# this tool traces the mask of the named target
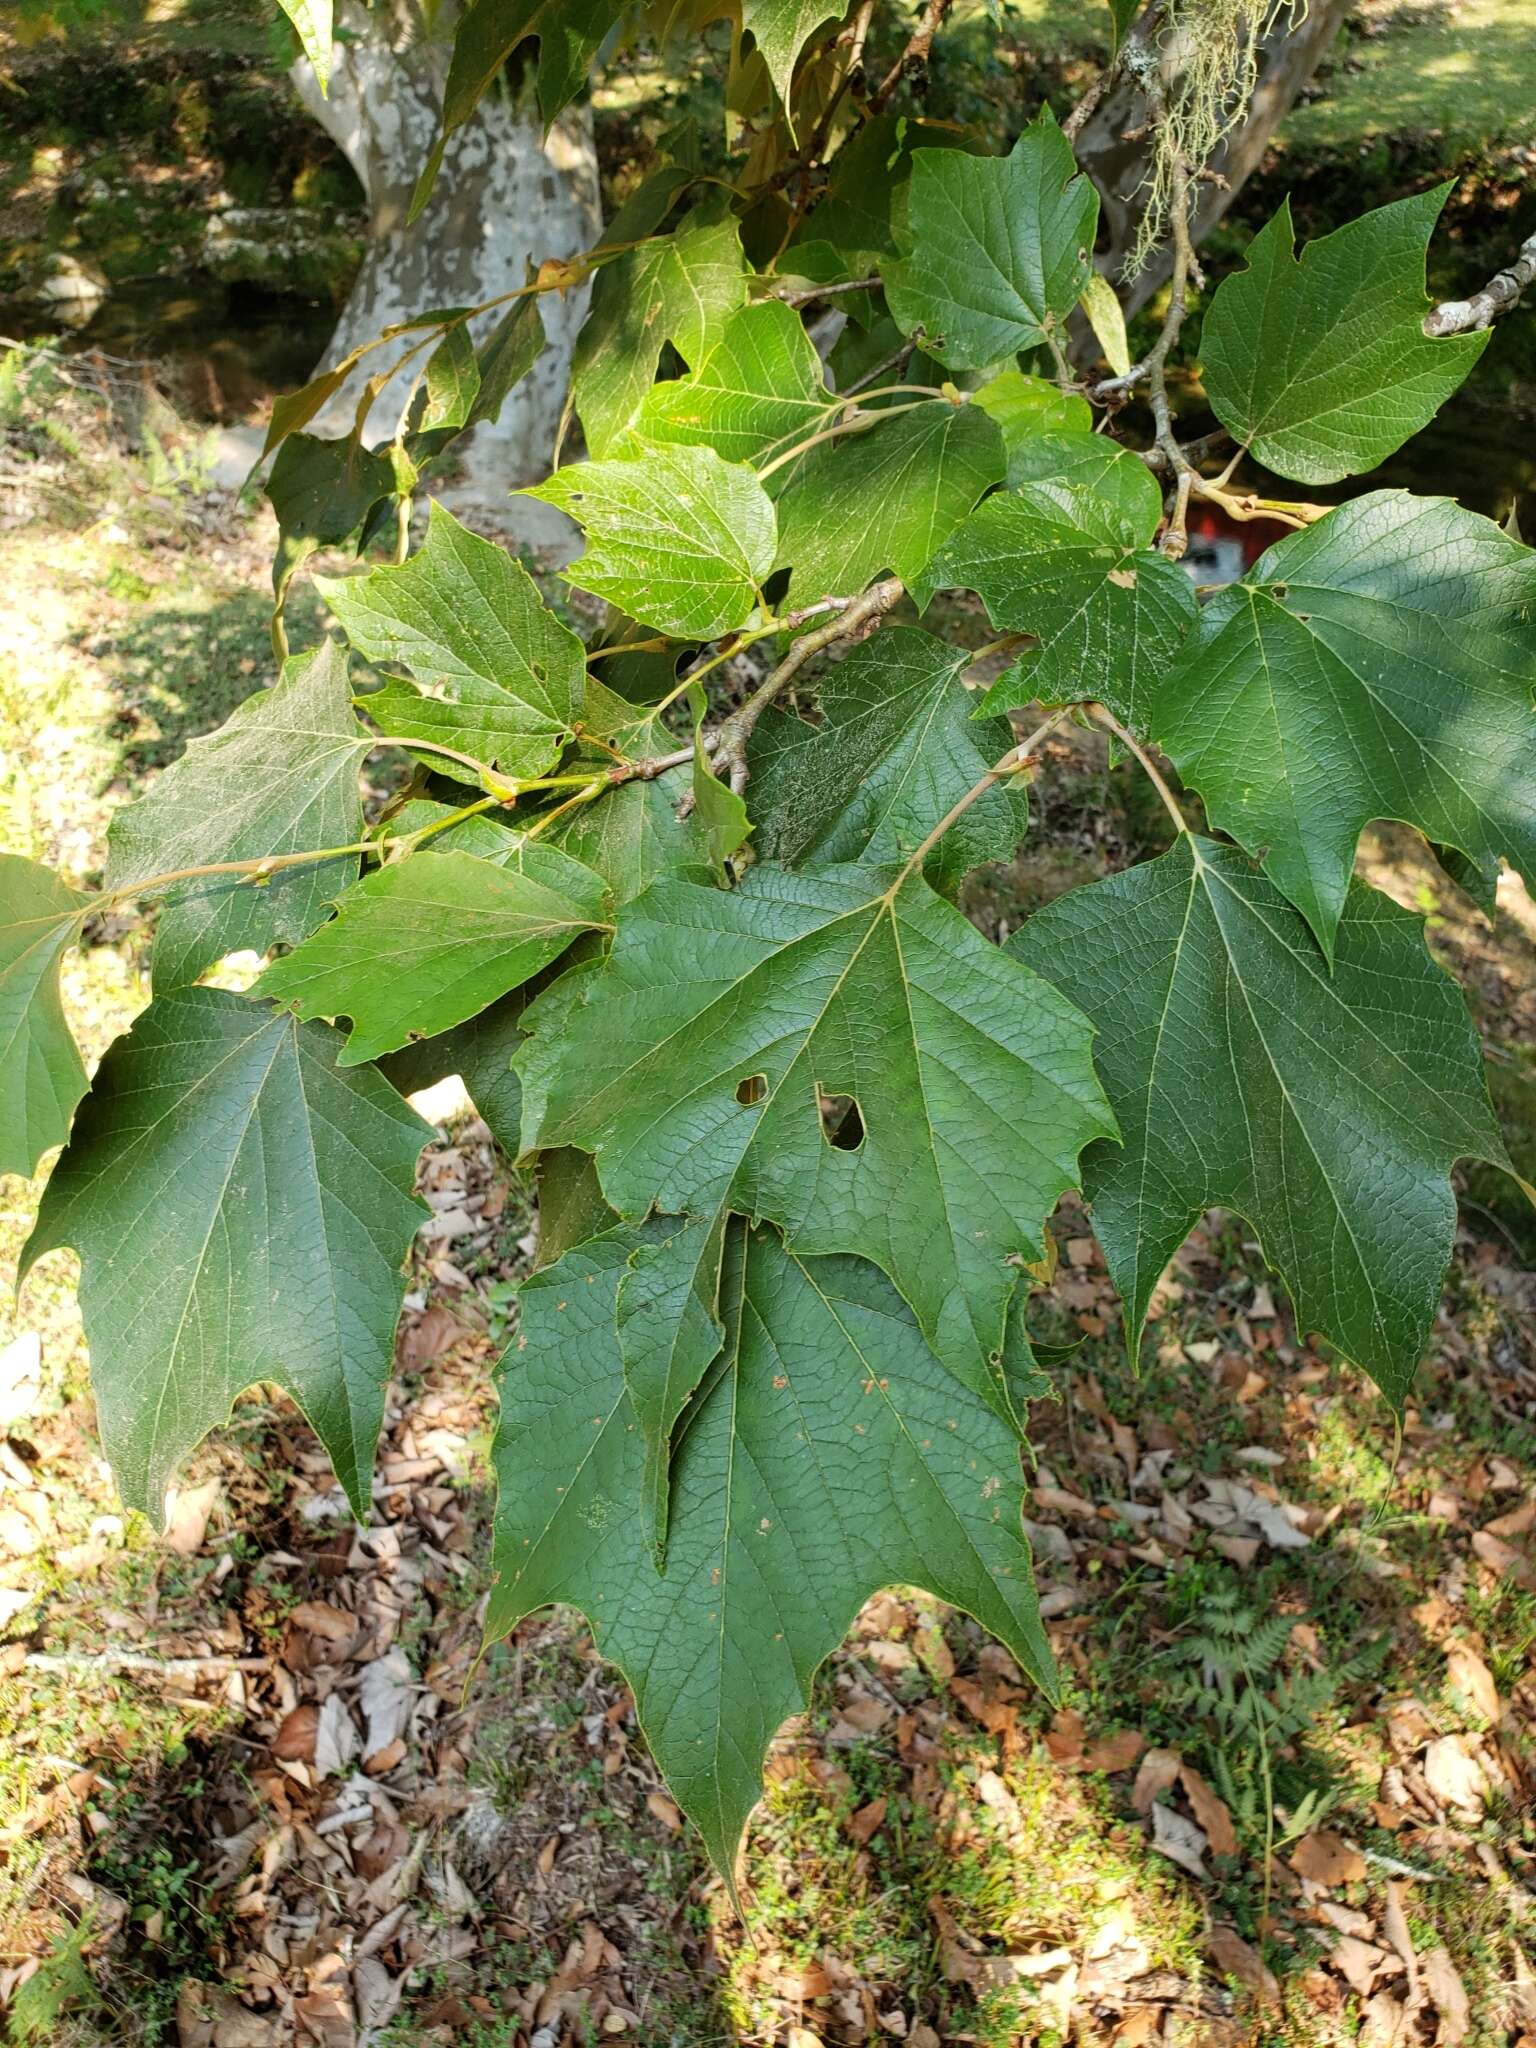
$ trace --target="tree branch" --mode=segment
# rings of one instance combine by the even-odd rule
[[[873,115],[882,112],[889,98],[904,78],[912,79],[925,70],[935,36],[949,11],[951,0],[928,0],[923,12],[904,49],[868,102],[868,112]]]
[[[1536,281],[1536,233],[1525,239],[1512,265],[1498,273],[1478,292],[1468,300],[1440,302],[1425,316],[1422,325],[1426,337],[1435,338],[1487,329],[1497,317],[1513,308],[1524,289]]]

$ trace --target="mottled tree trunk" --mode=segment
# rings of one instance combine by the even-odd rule
[[[442,9],[429,36],[411,0],[378,0],[371,9],[347,0],[339,8],[329,97],[322,97],[311,66],[301,59],[291,75],[306,108],[344,152],[363,186],[371,218],[368,251],[323,360],[333,363],[388,325],[431,309],[480,302],[526,283],[529,263],[576,254],[595,240],[601,219],[590,110],[570,110],[545,138],[535,109],[514,106],[498,88],[487,94],[477,115],[451,138],[432,197],[415,223],[406,221],[418,174],[433,142],[447,67],[451,10]],[[587,292],[584,288],[540,301],[549,346],[531,373],[509,395],[498,421],[477,427],[463,457],[470,489],[497,495],[547,472]],[[383,387],[370,416],[370,440],[393,434],[415,365]],[[321,416],[321,431],[336,432],[349,422],[362,382],[390,358],[370,356]],[[503,313],[493,311],[474,324],[484,334]]]
[[[1259,79],[1248,113],[1218,149],[1210,166],[1226,180],[1224,188],[1203,182],[1198,189],[1193,226],[1196,243],[1223,217],[1248,177],[1257,168],[1274,133],[1332,45],[1353,0],[1311,0],[1307,9],[1284,10],[1259,44]],[[1144,198],[1143,185],[1147,169],[1146,100],[1133,81],[1125,78],[1087,121],[1075,144],[1078,159],[1099,187],[1109,244],[1097,260],[1108,275],[1119,283],[1121,268],[1135,241]],[[1157,251],[1122,294],[1128,313],[1138,310],[1169,277],[1172,252],[1164,246]]]

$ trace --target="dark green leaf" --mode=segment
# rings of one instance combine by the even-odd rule
[[[1531,701],[1536,662],[1531,623],[1536,601],[1536,556],[1485,518],[1443,500],[1383,490],[1353,501],[1269,549],[1240,584],[1218,594],[1202,611],[1195,636],[1151,703],[1146,726],[1206,801],[1211,823],[1256,854],[1330,950],[1362,827],[1376,817],[1402,820],[1485,868],[1502,856],[1536,879],[1536,725]]]
[[[641,1232],[616,1298],[616,1329],[626,1388],[644,1443],[642,1515],[646,1536],[661,1563],[664,1558],[670,1503],[670,1466],[673,1431],[686,1405],[724,1346],[724,1331],[718,1311],[726,1216],[722,1210],[712,1218],[668,1219],[663,1227]]]
[[[1320,1332],[1401,1405],[1430,1336],[1451,1252],[1457,1210],[1449,1170],[1461,1156],[1507,1163],[1488,1099],[1477,1038],[1458,989],[1428,955],[1419,920],[1358,883],[1349,892],[1331,974],[1302,918],[1240,852],[1185,836],[1162,858],[1063,897],[1031,919],[1008,948],[1074,999],[1096,1021],[1098,1065],[1125,1135],[1124,1149],[1094,1146],[1083,1161],[1095,1228],[1123,1297],[1133,1350],[1159,1275],[1203,1210],[1216,1205],[1243,1215],[1294,1297],[1300,1330]]]
[[[416,1156],[430,1132],[374,1070],[339,1071],[336,1035],[222,990],[194,987],[160,996],[106,1056],[48,1186],[23,1259],[23,1274],[42,1253],[68,1245],[81,1255],[80,1295],[102,1438],[124,1500],[159,1523],[167,1481],[202,1436],[225,1421],[240,1391],[268,1380],[292,1393],[320,1437],[359,1517],[367,1513],[371,1469],[404,1284],[400,1266],[424,1211],[411,1194]]]
[[[498,1436],[497,1580],[486,1625],[497,1636],[549,1601],[574,1602],[589,1616],[600,1650],[623,1670],[656,1760],[722,1872],[730,1873],[746,1818],[761,1795],[761,1761],[785,1717],[805,1708],[815,1667],[839,1644],[864,1599],[887,1583],[916,1583],[975,1616],[1048,1691],[1054,1682],[1021,1524],[1017,1442],[1011,1431],[951,1380],[929,1353],[903,1304],[879,1274],[857,1259],[798,1260],[768,1231],[733,1229],[720,1290],[726,1350],[685,1414],[676,1454],[665,1575],[659,1574],[638,1513],[643,1457],[614,1334],[615,1296],[637,1238],[624,1228],[583,1245],[524,1286],[521,1336],[504,1363]]]
[[[604,922],[608,897],[600,878],[563,852],[534,842],[520,850],[514,866],[499,866],[462,851],[420,851],[368,874],[339,897],[336,916],[293,952],[269,966],[254,992],[283,1001],[302,1017],[351,1018],[352,1030],[337,1063],[351,1067],[461,1023],[524,982],[563,952],[578,931]]]
[[[256,861],[287,853],[356,845],[363,827],[357,771],[374,742],[353,716],[345,652],[331,640],[285,663],[279,682],[246,700],[218,732],[194,740],[137,802],[115,813],[108,832],[107,887],[118,890],[179,869],[224,861]],[[157,988],[187,984],[221,956],[247,949],[264,952],[277,940],[298,942],[321,921],[332,898],[358,874],[358,855],[351,852],[278,870],[257,887],[249,876],[224,874],[187,879],[161,896],[153,963]]]
[[[886,273],[886,293],[893,315],[909,335],[921,328],[926,349],[952,368],[982,370],[1062,333],[1088,279],[1098,214],[1098,196],[1088,178],[1078,175],[1072,150],[1047,108],[1020,136],[1008,158],[978,158],[951,151],[919,151],[915,154],[902,259]]]
[[[87,1085],[86,1073],[63,1010],[58,979],[63,953],[77,937],[91,902],[49,869],[15,855],[0,854],[0,1173],[30,1177],[43,1153],[66,1139],[73,1111]]]
[[[1021,971],[915,877],[892,895],[865,871],[835,870],[812,878],[758,865],[733,892],[662,881],[625,911],[607,963],[529,1008],[534,1041],[521,1056],[525,1146],[574,1144],[597,1153],[604,1194],[625,1216],[642,1217],[652,1208],[710,1216],[724,1203],[782,1224],[797,1251],[859,1253],[882,1266],[910,1301],[938,1354],[966,1385],[1004,1406],[996,1371],[1016,1253],[1039,1258],[1042,1221],[1074,1175],[1077,1151],[1113,1127],[1093,1075],[1086,1022],[1052,990]],[[822,1097],[854,1097],[859,1120],[835,1142],[823,1124]]]
[[[518,1151],[521,1108],[521,1086],[509,1063],[521,1040],[520,1020],[525,996],[519,989],[463,1023],[431,1037],[411,1042],[380,1060],[379,1069],[402,1095],[411,1096],[457,1074],[478,1113],[504,1151],[514,1157]]]
[[[580,640],[547,609],[529,573],[502,548],[466,530],[443,506],[433,502],[425,545],[402,565],[381,567],[348,579],[317,579],[317,584],[357,650],[370,661],[398,663],[410,670],[419,687],[394,679],[362,701],[385,735],[447,744],[516,778],[541,776],[559,757],[583,702],[586,653]]]
[[[1317,485],[1370,470],[1428,423],[1468,374],[1491,337],[1486,331],[1430,340],[1423,332],[1425,252],[1450,186],[1444,185],[1362,215],[1307,245],[1298,262],[1288,198],[1248,247],[1246,268],[1225,279],[1213,298],[1202,332],[1204,380],[1212,408],[1222,423],[1268,467],[1300,482]]]
[[[419,418],[412,425],[422,431],[466,426],[480,391],[480,372],[474,344],[465,324],[452,327],[427,359],[424,375],[424,404]]]
[[[823,722],[817,728],[786,712],[770,709],[754,730],[749,787],[760,855],[792,866],[859,861],[875,864],[901,862],[1009,746],[1010,728],[1001,720],[990,726],[973,722],[974,702],[959,680],[969,657],[914,628],[890,627],[859,647],[824,674],[820,688]],[[998,784],[979,799],[935,846],[925,864],[927,879],[941,893],[952,894],[969,871],[983,862],[1008,858],[1027,830],[1028,809],[1024,791]]]
[[[274,589],[280,604],[297,567],[320,546],[344,546],[363,526],[376,505],[395,494],[395,472],[384,454],[365,449],[357,432],[344,439],[329,440],[291,431],[278,451],[264,488],[280,527],[280,541],[274,563]]]

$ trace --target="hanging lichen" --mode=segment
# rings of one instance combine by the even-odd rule
[[[1245,117],[1257,83],[1259,42],[1282,12],[1292,13],[1296,25],[1306,15],[1306,0],[1169,0],[1158,39],[1144,57],[1144,82],[1163,102],[1154,124],[1145,205],[1124,274],[1134,277],[1166,234],[1180,164],[1192,173],[1210,162],[1219,145]]]

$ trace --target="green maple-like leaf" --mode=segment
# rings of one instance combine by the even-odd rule
[[[86,1073],[63,1010],[58,981],[63,954],[76,937],[91,902],[48,869],[18,856],[0,853],[0,1173],[30,1177],[43,1153],[66,1138],[72,1114],[87,1085]]]
[[[881,115],[862,122],[832,160],[826,192],[795,231],[781,268],[825,282],[863,277],[888,269],[899,252],[893,222],[905,207],[915,149],[966,149],[969,141],[947,124],[920,121],[909,116]]]
[[[735,311],[721,329],[719,339],[691,376],[653,386],[634,421],[634,434],[642,441],[708,446],[727,461],[755,465],[813,432],[835,402],[827,388],[819,357],[797,312],[779,301],[766,301]]]
[[[747,1233],[738,1223],[730,1231],[719,1297],[726,1345],[680,1424],[664,1576],[645,1538],[640,1510],[643,1452],[615,1338],[615,1300],[638,1236],[621,1228],[581,1245],[523,1287],[521,1334],[503,1363],[497,1443],[496,1582],[486,1626],[496,1636],[545,1603],[573,1602],[590,1618],[600,1650],[623,1670],[652,1753],[721,1872],[729,1874],[749,1812],[760,1797],[763,1756],[785,1718],[806,1706],[815,1669],[843,1638],[863,1600],[889,1583],[916,1583],[978,1618],[1049,1693],[1054,1683],[1022,1527],[1017,1437],[938,1365],[890,1284],[862,1260],[797,1258],[770,1232]]]
[[[980,725],[973,720],[974,702],[959,680],[969,656],[914,628],[890,627],[828,670],[820,683],[821,726],[772,708],[753,732],[750,791],[760,855],[793,867],[847,862],[898,863],[912,855],[929,831],[1005,751],[1012,735],[1004,720]],[[953,893],[968,872],[984,862],[1009,858],[1027,830],[1028,806],[1022,789],[997,784],[973,804],[931,851],[924,866],[927,879],[941,893]]]
[[[719,1316],[720,1277],[727,1218],[723,1209],[711,1218],[667,1219],[664,1227],[643,1231],[619,1287],[615,1306],[616,1328],[627,1393],[643,1438],[642,1518],[647,1540],[663,1560],[670,1510],[670,1466],[673,1432],[686,1405],[723,1348],[725,1332]]]
[[[903,257],[886,275],[886,293],[893,315],[907,334],[922,330],[926,350],[954,369],[983,369],[1060,335],[1089,278],[1099,201],[1091,181],[1079,175],[1071,146],[1047,109],[1024,131],[1007,158],[977,158],[954,151],[918,151],[914,158]]]
[[[676,232],[631,251],[606,265],[595,280],[591,310],[578,338],[571,375],[571,396],[592,456],[607,456],[639,411],[653,383],[663,344],[670,341],[691,368],[698,368],[723,331],[726,322],[745,302],[747,276],[735,220],[685,224]]]
[[[779,517],[778,564],[792,566],[791,602],[804,606],[824,596],[853,594],[885,570],[912,581],[984,491],[1003,479],[1004,457],[1000,429],[982,410],[940,399],[897,411],[866,432],[824,443],[772,477]]]
[[[425,544],[404,563],[348,578],[318,578],[317,586],[359,652],[369,661],[397,663],[411,671],[416,686],[394,678],[361,701],[386,735],[449,745],[514,777],[537,777],[550,769],[568,740],[583,703],[586,652],[579,638],[546,608],[530,575],[502,548],[465,529],[442,505],[432,503]]]
[[[1083,1161],[1095,1228],[1124,1301],[1133,1350],[1159,1275],[1203,1210],[1216,1205],[1243,1215],[1292,1294],[1302,1331],[1316,1331],[1369,1373],[1400,1407],[1428,1341],[1451,1253],[1457,1211],[1449,1171],[1461,1156],[1508,1164],[1489,1102],[1477,1037],[1458,989],[1427,953],[1419,920],[1358,883],[1350,889],[1331,973],[1302,917],[1241,853],[1186,835],[1162,858],[1065,896],[1031,919],[1008,947],[1077,1002],[1098,1025],[1097,1063],[1124,1134],[1124,1148],[1093,1147]]]
[[[1210,822],[1256,854],[1330,950],[1362,827],[1375,818],[1401,819],[1486,870],[1503,856],[1536,878],[1536,726],[1531,699],[1536,673],[1536,556],[1490,521],[1451,502],[1383,490],[1353,501],[1269,549],[1243,580],[1210,600],[1181,658],[1147,704],[1146,727],[1206,801]]]
[[[793,75],[799,55],[816,31],[840,20],[844,11],[843,0],[742,0],[742,26],[751,33],[765,63],[781,103],[788,108]]]
[[[107,887],[118,890],[179,869],[355,844],[363,828],[357,769],[374,742],[354,718],[345,653],[328,641],[285,663],[279,682],[247,699],[216,733],[190,741],[184,754],[159,776],[140,800],[114,814],[108,836]],[[328,903],[358,872],[358,855],[351,853],[275,871],[260,887],[243,875],[201,876],[176,885],[162,896],[152,964],[159,988],[185,984],[226,953],[302,940],[324,917]]]
[[[1074,1174],[1081,1146],[1114,1129],[1092,1070],[1087,1023],[1055,991],[1020,969],[915,877],[884,891],[882,873],[848,869],[796,876],[758,865],[734,892],[663,881],[626,909],[605,965],[562,980],[526,1014],[534,1039],[521,1055],[525,1148],[571,1144],[596,1153],[604,1193],[621,1214],[714,1213],[725,1203],[782,1225],[796,1251],[857,1253],[880,1264],[913,1306],[930,1342],[963,1383],[1006,1408],[997,1367],[1016,1254],[1040,1258],[1042,1222]],[[853,1097],[862,1137],[848,1150],[823,1126],[822,1098]]]
[[[563,852],[534,842],[521,849],[514,865],[500,866],[462,851],[420,851],[365,876],[337,899],[337,914],[292,953],[272,964],[256,984],[255,993],[282,1001],[303,1017],[350,1017],[352,1029],[337,1064],[351,1067],[462,1023],[532,977],[564,951],[578,931],[603,923],[609,903],[602,879]]]
[[[962,587],[980,594],[994,627],[1035,634],[1039,645],[1018,659],[986,694],[984,709],[1002,711],[1038,698],[1055,703],[1099,697],[1123,718],[1138,725],[1149,688],[1155,687],[1195,620],[1198,603],[1184,569],[1148,546],[1162,515],[1161,493],[1146,467],[1129,450],[1106,448],[1098,436],[1040,437],[1015,455],[1015,469],[1033,468],[1037,478],[985,499],[928,564],[912,593],[922,605],[941,587]]]
[[[1485,332],[1431,339],[1423,333],[1425,252],[1450,186],[1444,185],[1362,215],[1307,245],[1298,261],[1288,198],[1248,247],[1246,268],[1223,280],[1205,317],[1201,346],[1207,395],[1218,418],[1266,467],[1303,483],[1322,484],[1372,469],[1428,423],[1465,379],[1491,337]]]
[[[411,1193],[416,1156],[431,1132],[375,1071],[339,1071],[334,1033],[221,990],[193,987],[161,995],[107,1054],[47,1188],[21,1267],[66,1244],[81,1255],[80,1296],[104,1446],[124,1500],[159,1522],[167,1480],[204,1434],[223,1423],[240,1391],[267,1380],[293,1393],[318,1433],[358,1515],[363,1516],[403,1287],[402,1260],[424,1212]]]
[[[679,638],[712,639],[745,623],[759,602],[760,586],[773,568],[776,536],[773,504],[749,468],[724,462],[711,448],[658,446],[634,460],[581,463],[564,468],[526,493],[566,510],[583,526],[588,546],[566,575],[573,584],[618,604],[637,620]]]

